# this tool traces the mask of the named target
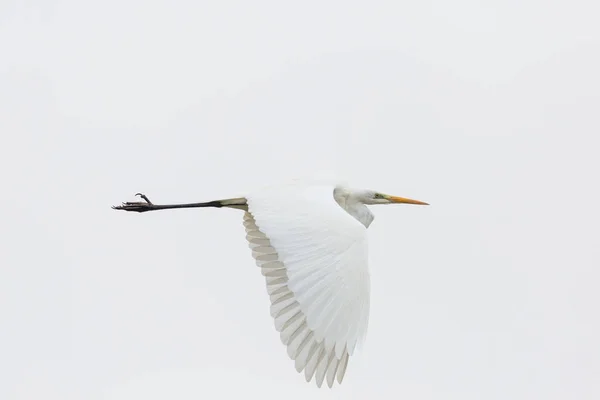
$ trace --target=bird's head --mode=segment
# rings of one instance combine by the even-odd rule
[[[426,205],[430,205],[424,202],[407,198],[395,196],[390,195],[370,190],[361,190],[359,191],[355,191],[354,194],[355,198],[360,202],[367,205],[388,204],[403,204]]]

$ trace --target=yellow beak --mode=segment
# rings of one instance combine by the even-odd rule
[[[390,195],[384,197],[388,200],[393,203],[402,203],[406,204],[423,205],[428,205],[430,204],[424,202],[407,198],[400,197],[394,196],[388,196]]]

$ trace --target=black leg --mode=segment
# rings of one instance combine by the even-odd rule
[[[171,209],[191,208],[208,207],[214,207],[218,208],[225,207],[238,208],[245,209],[247,202],[245,198],[236,198],[197,203],[171,204],[165,204],[161,205],[152,203],[147,196],[141,193],[135,194],[145,201],[139,202],[125,202],[118,206],[114,206],[111,208],[118,210],[140,212]]]

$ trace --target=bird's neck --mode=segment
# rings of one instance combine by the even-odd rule
[[[349,191],[339,188],[334,191],[334,198],[345,211],[368,228],[374,218],[374,217],[368,207]]]
[[[365,226],[367,229],[372,222],[374,218],[374,216],[370,210],[366,205],[361,202],[349,198],[347,202],[347,206],[346,211]]]

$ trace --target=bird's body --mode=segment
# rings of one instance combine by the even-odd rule
[[[298,372],[303,372],[308,382],[314,378],[319,388],[325,380],[330,388],[336,378],[341,383],[350,357],[359,343],[365,338],[369,317],[370,282],[367,257],[367,229],[375,217],[365,204],[409,203],[414,204],[427,204],[414,200],[385,195],[370,190],[357,190],[327,182],[309,184],[294,182],[287,184],[267,187],[244,197],[210,202],[173,205],[154,205],[144,196],[145,202],[126,203],[114,208],[140,212],[172,208],[211,207],[229,207],[243,210],[246,237],[256,263],[264,276],[271,303],[271,314],[284,345]]]

